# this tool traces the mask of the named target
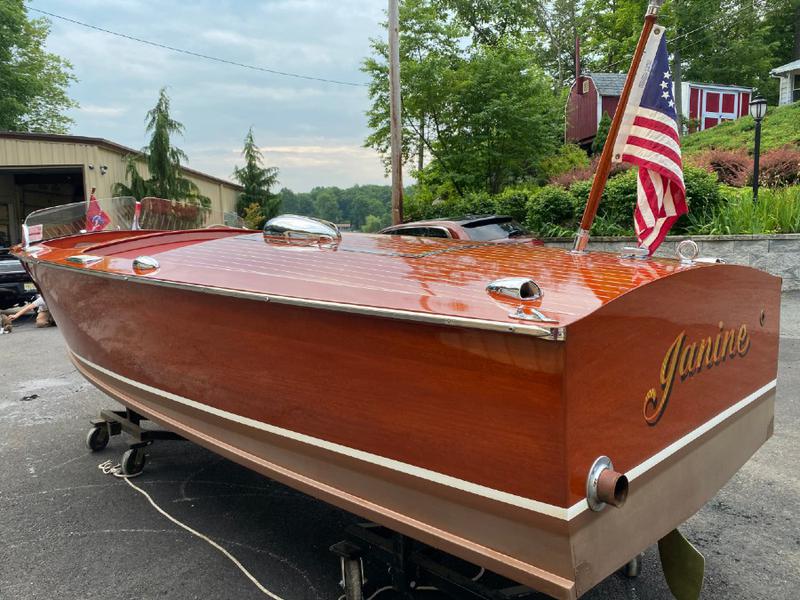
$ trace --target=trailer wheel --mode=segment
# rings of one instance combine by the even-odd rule
[[[629,561],[622,569],[624,575],[628,578],[634,579],[638,577],[641,571],[643,559],[643,554],[639,554],[634,558]]]
[[[363,577],[361,560],[358,558],[342,558],[342,568],[344,591],[346,600],[363,600]]]
[[[142,472],[145,465],[146,459],[144,448],[140,447],[137,447],[128,449],[123,455],[121,465],[122,474],[126,476],[132,476],[140,474]]]
[[[86,446],[93,452],[103,450],[108,445],[110,437],[109,429],[107,425],[96,425],[89,430],[86,439]]]

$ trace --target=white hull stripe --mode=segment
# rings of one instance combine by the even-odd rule
[[[684,436],[626,473],[626,475],[630,481],[642,475],[659,463],[665,460],[715,427],[776,387],[777,379],[772,381],[730,407],[718,415]]]
[[[126,384],[186,406],[275,435],[316,447],[382,467],[466,492],[563,520],[571,520],[589,508],[585,498],[568,508],[561,507],[523,497],[413,465],[282,428],[210,406],[128,378],[98,365],[78,355],[70,349],[70,354],[90,368]],[[626,474],[629,480],[633,480],[716,426],[760,397],[776,386],[776,379],[769,383],[639,465]]]

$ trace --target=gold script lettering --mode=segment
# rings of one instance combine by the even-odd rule
[[[722,363],[728,358],[743,357],[749,352],[751,341],[745,324],[740,325],[738,331],[734,328],[725,331],[724,322],[719,322],[719,331],[713,342],[711,336],[699,340],[699,346],[696,341],[685,346],[686,336],[685,330],[678,335],[665,354],[660,371],[660,394],[656,388],[652,388],[646,393],[643,409],[643,416],[648,425],[655,426],[664,414],[675,384],[676,376],[680,376],[681,381],[703,371],[703,367],[709,369]]]
[[[685,332],[681,332],[668,350],[662,364],[660,379],[660,383],[662,391],[660,399],[655,389],[651,389],[646,398],[644,408],[644,418],[649,425],[655,425],[660,419],[666,407],[673,386],[679,354],[683,343],[685,339]]]

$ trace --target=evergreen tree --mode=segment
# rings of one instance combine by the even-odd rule
[[[281,201],[280,197],[272,192],[271,188],[278,183],[278,169],[274,167],[264,167],[262,154],[255,142],[252,128],[251,126],[245,139],[242,155],[245,159],[245,166],[241,168],[236,167],[234,171],[234,177],[244,188],[237,202],[237,212],[241,215],[245,214],[245,210],[253,204],[257,204],[261,209],[261,213],[267,220],[277,215],[280,209]]]
[[[170,138],[174,135],[182,135],[184,131],[183,125],[170,116],[170,100],[166,93],[166,88],[161,88],[156,106],[146,113],[146,132],[152,134],[149,144],[144,150],[151,179],[151,186],[150,190],[153,195],[163,198],[172,198],[178,196],[178,182],[181,177],[180,162],[189,160],[186,154],[179,148],[172,146]]]
[[[45,43],[51,26],[46,19],[28,19],[26,9],[22,0],[3,0],[0,5],[0,130],[66,133],[73,121],[63,112],[78,105],[67,96],[67,88],[75,79],[71,71],[71,64],[59,56],[45,51]]]
[[[142,156],[128,156],[126,175],[131,184],[118,183],[113,186],[113,194],[120,196],[132,196],[139,199],[148,195],[171,200],[185,201],[210,208],[210,199],[200,193],[198,187],[190,180],[182,176],[181,160],[188,161],[187,156],[181,149],[172,145],[171,137],[176,134],[183,134],[184,126],[170,116],[170,101],[165,88],[161,88],[156,106],[146,114],[146,132],[151,134],[150,142],[142,151]],[[145,160],[151,177],[145,180],[139,172],[138,165],[141,158]]]

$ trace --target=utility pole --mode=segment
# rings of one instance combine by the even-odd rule
[[[675,13],[676,25],[676,34],[678,38],[675,43],[673,49],[673,77],[674,91],[673,95],[676,106],[676,113],[678,117],[678,128],[679,134],[684,134],[684,116],[682,112],[682,71],[680,47],[681,42],[680,35],[682,30],[681,25],[680,4],[680,0],[674,0],[673,4]]]
[[[388,0],[388,35],[390,92],[391,164],[392,190],[392,224],[402,224],[403,216],[402,152],[401,88],[400,81],[399,26],[399,0]]]

